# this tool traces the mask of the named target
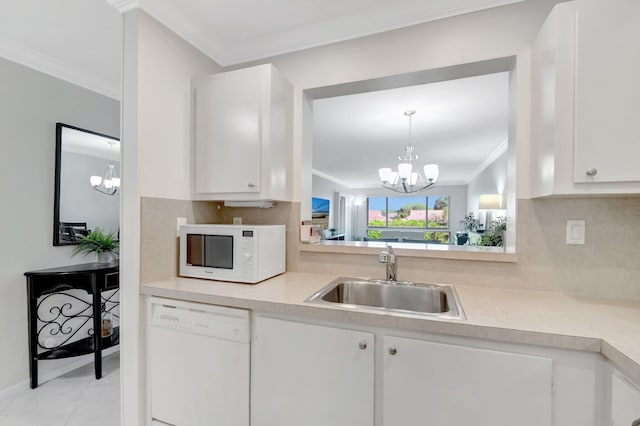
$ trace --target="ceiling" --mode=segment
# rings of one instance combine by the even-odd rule
[[[122,39],[121,23],[122,19],[118,11],[102,0],[0,0],[0,56],[111,97],[119,98]]]
[[[379,186],[378,169],[384,167],[396,168],[398,155],[403,154],[409,138],[409,120],[403,113],[408,110],[416,110],[413,120],[412,143],[422,163],[437,163],[440,170],[439,184],[466,184],[505,150],[508,133],[509,93],[509,72],[491,74],[388,90],[315,100],[313,106],[313,167],[314,173],[352,188],[369,188]]]
[[[0,56],[114,98],[120,98],[120,84],[122,36],[120,12],[137,5],[223,66],[235,64],[340,41],[497,6],[519,2],[524,0],[381,0],[325,0],[321,1],[273,0],[269,2],[258,0],[101,0],[0,0]]]

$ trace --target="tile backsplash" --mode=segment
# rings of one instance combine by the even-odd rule
[[[140,273],[140,282],[146,282],[178,276],[178,251],[179,247],[177,233],[177,217],[187,218],[187,223],[221,223],[220,212],[217,208],[217,203],[202,201],[190,201],[144,197],[141,200],[141,206]]]
[[[575,295],[619,298],[640,299],[640,197],[598,197],[594,198],[555,198],[518,201],[517,242],[518,263],[506,263],[401,257],[398,262],[399,278],[420,281],[549,291]],[[242,217],[244,223],[259,224],[287,224],[287,271],[311,272],[365,276],[380,276],[384,268],[378,264],[376,256],[302,252],[298,250],[299,203],[277,203],[273,209],[219,207],[221,203],[144,198],[141,203],[141,281],[146,282],[176,276],[178,248],[175,230],[177,217],[187,217],[190,223],[232,223],[233,217]],[[566,245],[566,220],[581,219],[586,221],[586,245]]]

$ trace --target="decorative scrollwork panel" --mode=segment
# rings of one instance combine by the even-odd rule
[[[38,299],[36,312],[37,320],[37,341],[39,353],[57,349],[65,345],[94,335],[92,297],[87,291],[72,289],[43,296]],[[102,293],[101,313],[110,313],[116,327],[119,323],[119,290]]]

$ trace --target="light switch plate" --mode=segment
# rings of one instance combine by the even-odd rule
[[[567,220],[566,237],[566,244],[573,245],[585,245],[585,238],[586,220]]]

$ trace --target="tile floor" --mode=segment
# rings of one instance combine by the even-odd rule
[[[118,426],[120,422],[120,404],[119,353],[115,353],[103,359],[103,378],[96,381],[92,363],[38,386],[35,390],[29,390],[0,401],[0,426]]]

